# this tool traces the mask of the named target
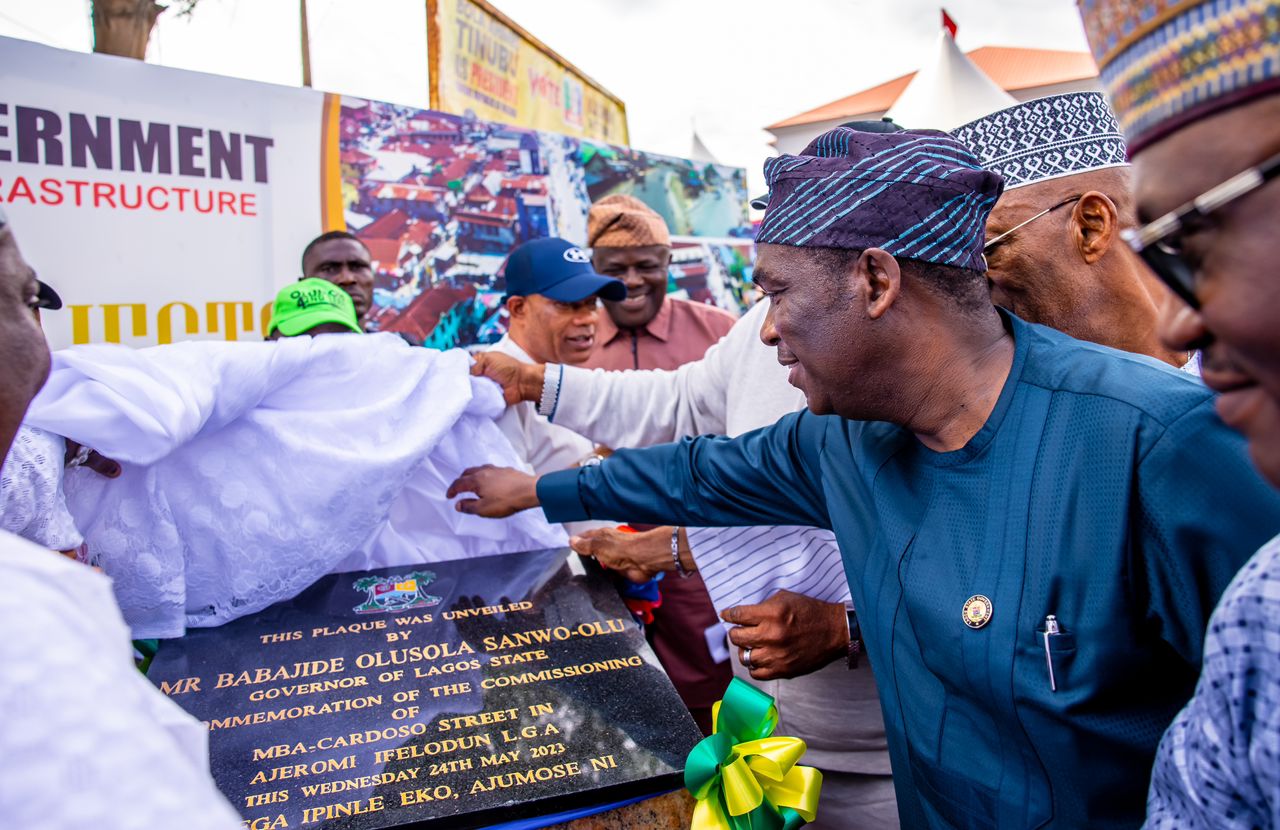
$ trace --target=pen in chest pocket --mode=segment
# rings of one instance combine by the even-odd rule
[[[1051,638],[1060,633],[1060,629],[1056,616],[1051,614],[1045,617],[1045,630],[1043,636],[1044,647],[1050,687],[1051,691],[1056,692],[1056,681],[1053,663]]]

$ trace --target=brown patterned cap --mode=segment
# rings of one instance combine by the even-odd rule
[[[671,246],[670,235],[665,222],[659,214],[635,197],[621,194],[614,194],[595,202],[588,212],[588,238],[587,243],[589,247],[640,247],[656,245]]]

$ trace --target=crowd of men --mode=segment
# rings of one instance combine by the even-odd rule
[[[780,733],[802,738],[825,780],[816,827],[1280,828],[1280,286],[1268,261],[1280,200],[1280,0],[1081,0],[1081,12],[1107,93],[1067,93],[1017,104],[946,133],[883,122],[853,122],[822,134],[800,153],[768,159],[753,278],[763,297],[741,317],[666,295],[672,239],[660,216],[631,196],[610,196],[591,206],[586,240],[539,239],[512,250],[503,268],[508,331],[471,369],[501,385],[508,408],[497,420],[520,466],[470,468],[444,493],[462,514],[498,518],[539,507],[578,552],[608,567],[624,591],[661,579],[645,632],[694,719],[709,734],[714,705],[735,673],[779,700]],[[39,750],[43,729],[83,732],[80,750],[113,765],[112,791],[86,794],[96,820],[125,804],[165,826],[236,827],[235,817],[213,788],[189,724],[135,672],[106,580],[7,534],[0,538],[0,621],[39,635],[3,640],[0,694],[0,820],[68,758]],[[2,527],[72,556],[79,541],[69,516],[34,509],[14,495],[17,479],[56,492],[46,455],[118,476],[118,464],[22,425],[50,361],[34,310],[59,304],[19,255],[12,230],[0,213],[0,446],[7,450],[0,504]],[[267,338],[364,333],[374,301],[370,254],[354,235],[332,231],[305,247],[301,279],[279,292]],[[104,667],[83,688],[58,691],[56,724],[33,725],[31,691],[50,656]],[[106,623],[76,628],[50,609],[59,590]],[[55,809],[16,827],[70,827]],[[151,758],[142,780],[124,754]],[[43,759],[15,771],[11,757]]]

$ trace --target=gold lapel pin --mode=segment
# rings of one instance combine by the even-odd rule
[[[989,598],[983,595],[973,595],[965,602],[962,611],[963,622],[972,629],[979,629],[983,627],[990,621],[992,614],[992,604]]]

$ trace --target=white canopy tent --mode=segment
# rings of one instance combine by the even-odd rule
[[[1014,99],[973,63],[958,47],[948,32],[944,30],[939,33],[934,59],[920,69],[887,113],[887,117],[906,128],[950,130],[1015,103]]]
[[[697,130],[695,125],[692,132],[692,137],[690,150],[687,157],[693,161],[700,162],[719,163],[718,160],[703,141]]]

